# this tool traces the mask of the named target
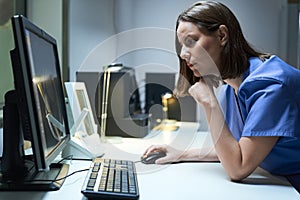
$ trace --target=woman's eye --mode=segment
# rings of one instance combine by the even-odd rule
[[[185,46],[189,47],[193,47],[195,45],[196,41],[196,40],[190,37],[186,37],[186,39],[184,41]]]

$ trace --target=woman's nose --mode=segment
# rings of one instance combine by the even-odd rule
[[[180,53],[180,57],[185,60],[188,61],[189,61],[190,57],[190,54],[187,49],[183,46]]]

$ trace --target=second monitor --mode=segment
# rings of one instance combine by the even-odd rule
[[[136,137],[140,138],[148,134],[148,115],[141,113],[140,98],[135,76],[135,72],[132,68],[126,67],[122,67],[119,71],[110,72],[107,106],[107,112],[105,113],[106,121],[106,128],[105,135],[109,136]],[[104,72],[77,72],[76,75],[77,81],[85,82],[92,107],[97,122],[101,127],[101,120],[103,116],[102,110],[103,100]]]

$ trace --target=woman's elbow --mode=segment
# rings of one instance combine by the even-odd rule
[[[228,173],[228,175],[231,181],[235,182],[239,182],[248,177],[251,173],[247,172],[245,172],[241,170],[242,171],[236,171]]]
[[[240,182],[246,177],[238,176],[229,176],[230,181],[235,182]]]

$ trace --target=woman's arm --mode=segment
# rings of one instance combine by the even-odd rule
[[[191,149],[183,151],[181,150],[176,149],[168,145],[152,145],[154,146],[150,146],[145,152],[144,155],[146,156],[152,152],[158,151],[162,151],[166,153],[166,156],[161,158],[156,161],[156,164],[172,163],[176,162],[185,161],[219,161],[219,160],[213,147],[211,148]]]
[[[196,149],[191,149],[183,152],[179,160],[182,161],[203,161],[212,162],[219,161],[218,157],[214,148],[214,147],[210,148],[206,148]]]
[[[246,177],[254,171],[270,152],[277,141],[279,137],[242,137],[239,142],[235,140],[230,131],[225,121],[223,113],[215,96],[211,86],[207,85],[203,79],[190,88],[189,92],[195,99],[199,103],[203,106],[205,111],[208,123],[210,128],[210,132],[216,149],[217,155],[229,176],[233,180],[240,180]]]

